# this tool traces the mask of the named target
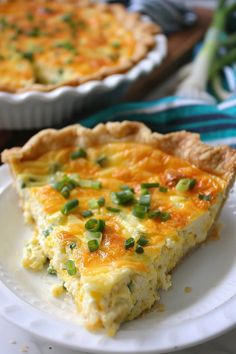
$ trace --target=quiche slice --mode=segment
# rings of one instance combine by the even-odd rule
[[[152,307],[159,298],[159,291],[171,287],[171,271],[187,252],[205,241],[223,205],[235,177],[236,167],[236,152],[226,146],[212,147],[201,142],[198,135],[183,131],[164,135],[153,133],[142,123],[125,121],[121,123],[116,122],[98,125],[92,130],[76,125],[59,130],[48,129],[42,131],[29,140],[22,148],[14,148],[3,152],[3,161],[10,164],[26,221],[33,224],[35,231],[30,242],[24,247],[23,266],[34,271],[41,270],[45,265],[50,273],[56,274],[62,280],[64,287],[71,295],[84,319],[85,326],[92,330],[104,328],[110,336],[115,333],[122,322],[133,319]]]

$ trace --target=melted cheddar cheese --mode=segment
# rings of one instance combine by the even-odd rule
[[[102,4],[91,4],[72,1],[68,2],[43,0],[14,0],[0,2],[0,86],[13,91],[17,89],[30,87],[34,84],[59,84],[65,82],[73,82],[78,84],[86,78],[103,72],[104,68],[109,69],[120,66],[128,62],[135,52],[137,41],[132,30],[126,28],[122,21],[109,6]]]
[[[110,143],[97,147],[86,148],[86,156],[71,159],[77,149],[67,148],[57,151],[51,151],[32,161],[23,161],[14,163],[14,171],[17,176],[17,184],[19,192],[23,197],[25,210],[30,213],[35,222],[37,231],[31,244],[26,247],[23,261],[23,265],[34,270],[41,269],[47,258],[61,279],[65,282],[65,286],[72,295],[85,318],[89,328],[104,327],[114,332],[122,321],[133,318],[149,307],[158,299],[157,288],[167,289],[170,285],[170,271],[188,250],[204,240],[215,219],[223,200],[226,184],[224,180],[201,170],[185,161],[147,145],[127,142],[123,143]],[[95,251],[89,250],[85,224],[91,218],[104,220],[105,224],[99,248]],[[134,199],[131,203],[116,205],[110,194],[121,190],[125,184],[132,191]],[[69,196],[63,196],[61,192],[55,188],[55,179],[59,181],[66,176],[79,182],[71,191]],[[150,203],[144,215],[138,216],[132,211],[139,202],[140,196],[146,193],[150,196]],[[181,192],[176,188],[178,181],[184,178],[195,180],[194,188]],[[62,212],[63,206],[70,200],[79,200],[79,205],[65,216]],[[137,246],[141,236],[145,237],[146,243],[142,248],[142,252],[137,252]],[[104,198],[103,204],[91,209],[91,200],[98,200]],[[84,186],[82,181],[96,182],[96,188]],[[73,262],[73,275],[66,267],[68,260]],[[134,246],[124,247],[128,238],[133,238]],[[145,191],[143,184],[156,183],[156,185]],[[85,218],[83,213],[90,209],[94,215]],[[160,214],[155,217],[150,217],[150,212],[159,210]],[[105,301],[107,297],[113,299],[108,305]],[[38,253],[42,262],[35,262]],[[104,163],[95,162],[102,158]],[[120,209],[114,212],[112,208]]]

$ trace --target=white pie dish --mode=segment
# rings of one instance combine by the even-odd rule
[[[162,293],[162,301],[165,305],[167,311],[161,313],[154,310],[139,319],[129,322],[122,326],[116,337],[110,338],[103,334],[93,334],[81,327],[79,316],[69,298],[63,299],[54,299],[50,292],[50,286],[55,283],[55,278],[48,276],[44,273],[32,273],[23,269],[20,265],[21,254],[24,242],[29,238],[31,230],[24,225],[22,214],[18,207],[16,194],[11,185],[12,181],[7,167],[3,165],[0,169],[0,214],[1,234],[0,263],[0,313],[12,322],[44,340],[83,351],[97,353],[163,353],[192,345],[211,338],[236,325],[236,236],[235,232],[236,224],[236,205],[235,201],[236,189],[231,193],[221,215],[220,222],[224,224],[220,240],[209,242],[206,246],[202,247],[184,261],[174,273],[174,287],[166,293]],[[187,294],[183,291],[186,286],[192,287],[192,292]]]
[[[102,80],[96,80],[90,81],[75,87],[64,86],[53,90],[49,92],[41,92],[31,91],[23,93],[9,93],[0,91],[0,129],[38,129],[48,127],[57,126],[74,118],[82,112],[91,109],[100,109],[111,104],[119,102],[122,97],[131,85],[141,76],[150,74],[152,70],[162,62],[167,53],[167,39],[162,33],[155,36],[156,41],[156,45],[147,55],[147,56],[126,73],[113,75],[109,76]]]

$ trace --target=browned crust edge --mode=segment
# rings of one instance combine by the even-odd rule
[[[77,146],[86,147],[99,145],[110,142],[118,142],[123,141],[136,142],[149,145],[158,148],[166,153],[183,159],[196,166],[202,170],[218,176],[226,180],[228,184],[232,184],[236,173],[236,150],[226,146],[219,146],[215,147],[207,145],[200,140],[200,135],[184,131],[175,132],[163,135],[156,132],[153,133],[147,126],[139,122],[124,121],[122,122],[109,122],[105,124],[99,124],[92,129],[86,128],[80,125],[72,125],[59,130],[51,129],[45,129],[33,136],[22,148],[16,147],[8,150],[4,150],[1,156],[3,161],[12,164],[18,161],[33,160],[45,153],[49,151],[71,146]]]
[[[14,90],[5,85],[0,85],[0,91],[11,93],[21,93],[35,91],[44,92],[48,92],[61,87],[68,86],[75,87],[92,80],[101,80],[108,76],[115,74],[121,74],[126,72],[145,57],[150,50],[156,45],[155,36],[162,31],[159,26],[150,22],[145,22],[141,19],[141,15],[137,13],[129,13],[125,8],[125,7],[119,4],[104,4],[93,3],[93,7],[100,7],[105,9],[103,10],[111,10],[118,19],[122,19],[122,22],[127,29],[132,31],[136,40],[136,49],[132,57],[125,61],[123,63],[112,68],[102,68],[96,73],[82,78],[80,77],[75,80],[63,81],[65,82],[55,85],[33,84],[29,87],[25,87]],[[92,4],[88,1],[84,2],[83,6],[90,5]]]

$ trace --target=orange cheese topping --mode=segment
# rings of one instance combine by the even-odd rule
[[[176,231],[183,228],[203,214],[216,202],[218,194],[224,191],[225,181],[218,177],[207,173],[188,163],[178,158],[168,155],[161,151],[150,146],[136,143],[111,143],[98,147],[91,147],[86,150],[87,154],[86,158],[78,158],[72,161],[70,155],[75,149],[64,149],[60,151],[52,151],[42,156],[36,161],[23,161],[14,168],[23,175],[37,172],[42,177],[46,171],[48,176],[52,164],[58,163],[62,173],[66,175],[77,174],[83,179],[90,179],[101,182],[101,189],[86,188],[79,186],[71,191],[70,199],[78,198],[80,206],[70,213],[79,223],[67,223],[64,231],[59,231],[56,237],[65,245],[77,239],[81,250],[75,253],[75,261],[79,269],[87,274],[97,268],[110,265],[134,267],[140,271],[148,271],[147,259],[148,255],[158,251],[164,244],[168,237],[176,238]],[[162,220],[157,217],[152,219],[147,216],[143,218],[138,218],[132,214],[133,205],[115,205],[109,196],[112,191],[119,191],[122,185],[127,184],[134,189],[135,198],[139,201],[141,190],[141,183],[152,183],[154,182],[167,189],[163,190],[159,188],[150,188],[151,201],[150,210],[158,210],[169,214],[169,220]],[[84,224],[88,220],[82,216],[82,212],[89,209],[89,200],[93,199],[97,200],[100,196],[105,198],[105,205],[93,210],[95,218],[104,220],[106,224],[101,244],[97,252],[90,252],[87,247]],[[68,200],[63,197],[60,192],[54,189],[48,181],[41,186],[29,187],[31,197],[36,199],[43,209],[46,216],[60,211],[62,207]],[[129,227],[135,232],[140,228],[144,233],[149,242],[145,247],[145,251],[142,255],[135,253],[135,248],[125,249],[124,244],[125,240],[133,236],[132,232]],[[176,184],[182,178],[189,178],[197,180],[194,188],[185,192],[176,191]],[[96,158],[106,156],[106,162],[103,167],[96,163]],[[121,213],[114,213],[107,210],[107,206],[121,209]],[[210,200],[201,200],[198,195],[210,196]],[[50,178],[54,178],[52,173]]]

